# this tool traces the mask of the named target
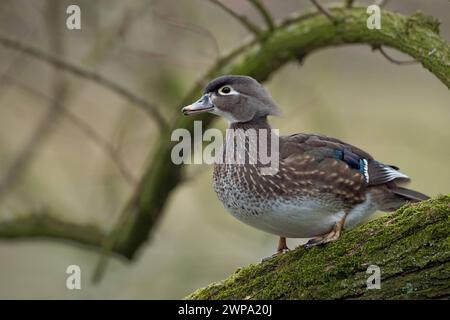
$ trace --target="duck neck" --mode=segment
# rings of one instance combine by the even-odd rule
[[[250,129],[257,129],[255,130],[262,129],[266,129],[270,130],[271,128],[269,122],[268,124],[267,116],[265,116],[261,117],[255,118],[247,122],[239,122],[231,123],[229,127],[229,129],[241,129],[245,130]]]
[[[240,164],[249,164],[259,166],[261,165],[261,155],[275,154],[272,150],[272,139],[278,139],[278,136],[273,136],[274,134],[267,120],[267,117],[260,117],[244,123],[231,123],[227,132],[224,147],[224,154],[230,155],[234,159]],[[276,152],[278,152],[278,148],[277,146]]]

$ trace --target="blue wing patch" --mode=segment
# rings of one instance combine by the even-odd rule
[[[336,159],[343,161],[348,164],[350,168],[357,170],[363,174],[367,183],[369,183],[368,164],[368,160],[363,158],[362,158],[356,154],[350,151],[344,150],[340,150],[334,149]]]

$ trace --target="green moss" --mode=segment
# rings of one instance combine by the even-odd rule
[[[301,247],[277,258],[239,270],[229,278],[192,293],[186,299],[346,299],[350,298],[371,299],[386,298],[394,299],[417,298],[437,298],[450,296],[450,196],[446,195],[416,204],[408,205],[391,214],[387,215],[344,233],[339,241],[307,250]],[[366,272],[368,265],[378,265],[381,270],[381,290],[369,290],[365,287],[368,276]]]
[[[410,28],[414,28],[414,26],[418,26],[429,29],[430,30],[437,34],[439,34],[440,21],[436,18],[431,16],[428,16],[419,11],[414,14],[408,18],[407,23],[407,27],[409,31]]]

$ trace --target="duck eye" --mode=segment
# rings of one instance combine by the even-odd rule
[[[219,92],[219,94],[227,95],[231,93],[232,92],[232,88],[229,86],[222,86],[224,87],[220,88],[218,92]]]

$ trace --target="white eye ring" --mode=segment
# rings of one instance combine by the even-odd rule
[[[231,87],[232,86],[226,85],[222,87],[218,90],[218,93],[221,95],[236,95],[240,94]]]

